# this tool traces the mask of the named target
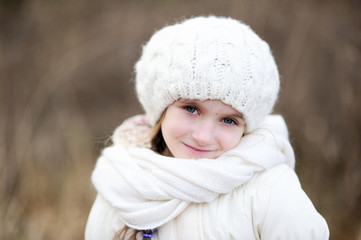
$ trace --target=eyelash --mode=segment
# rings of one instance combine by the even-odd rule
[[[184,106],[183,109],[185,109],[188,113],[193,114],[195,114],[196,110],[198,113],[198,109],[196,107],[192,106]],[[191,109],[195,111],[193,111],[189,110]]]
[[[237,121],[231,118],[225,118],[221,120],[223,121],[222,122],[227,125],[238,125]],[[231,123],[226,123],[225,121],[227,120],[231,120]]]
[[[185,106],[182,108],[188,112],[188,113],[192,114],[196,114],[200,111],[196,108],[198,107],[190,106]],[[222,121],[224,124],[229,125],[238,125],[238,123],[235,119],[231,118],[223,118]],[[226,123],[226,121],[227,121],[229,120],[232,122],[230,123]]]

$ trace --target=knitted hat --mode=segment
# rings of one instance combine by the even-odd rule
[[[267,43],[252,31],[250,27],[236,20],[229,18],[211,16],[209,17],[196,17],[171,26],[167,26],[155,33],[143,48],[142,56],[135,65],[136,79],[136,89],[139,101],[142,105],[151,124],[155,124],[159,120],[161,115],[168,105],[181,98],[185,99],[210,100],[219,100],[231,106],[243,114],[247,132],[254,130],[272,110],[278,95],[279,87],[279,75],[274,59]]]

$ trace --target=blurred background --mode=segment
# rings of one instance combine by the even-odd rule
[[[114,128],[127,118],[142,111],[133,89],[133,65],[140,55],[142,46],[156,29],[187,17],[211,14],[229,16],[246,22],[264,39],[270,44],[282,75],[282,88],[275,112],[280,113],[286,118],[290,131],[290,137],[296,153],[297,160],[296,169],[304,189],[329,225],[332,239],[361,239],[361,42],[361,2],[354,0],[276,0],[272,1],[256,0],[203,1],[199,0],[126,0],[108,1],[68,0],[55,1],[33,0],[0,0],[0,239],[82,239],[86,220],[96,193],[90,182],[90,176],[100,150],[105,146]]]

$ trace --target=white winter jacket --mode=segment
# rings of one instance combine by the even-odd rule
[[[155,222],[157,229],[154,239],[265,239],[315,239],[320,240],[329,238],[329,232],[326,221],[317,211],[310,200],[304,192],[293,169],[294,162],[289,150],[290,146],[281,138],[286,137],[287,130],[277,124],[284,125],[283,119],[278,118],[272,120],[272,126],[266,125],[274,145],[267,143],[267,133],[259,131],[263,137],[261,142],[251,137],[245,138],[244,145],[234,151],[224,159],[217,159],[213,162],[206,161],[206,166],[217,164],[215,169],[208,169],[203,175],[202,162],[195,162],[199,176],[188,175],[185,179],[193,184],[188,185],[167,176],[167,184],[176,186],[170,190],[161,183],[165,180],[161,178],[157,185],[147,184],[147,177],[157,182],[153,174],[162,175],[162,170],[166,169],[169,161],[137,160],[152,153],[148,152],[139,155],[136,150],[137,158],[122,162],[122,158],[116,156],[128,154],[116,147],[105,150],[98,162],[93,174],[92,181],[99,193],[90,212],[85,232],[85,239],[113,239],[115,233],[121,229],[126,222],[128,226],[137,226],[141,229],[146,229],[150,226],[144,224]],[[174,172],[169,167],[170,175],[185,174],[182,160]],[[137,175],[139,170],[141,174],[136,179],[144,175],[145,182],[132,179],[132,175]],[[196,193],[192,192],[198,183],[192,179],[199,179],[201,187]],[[222,179],[222,185],[212,182],[215,178]],[[172,208],[173,198],[180,199]],[[270,160],[270,156],[281,159],[276,161]],[[207,171],[211,171],[214,176],[209,176]],[[241,158],[229,158],[235,156],[241,156]],[[149,199],[155,199],[148,205]],[[198,191],[202,193],[199,200]],[[259,151],[254,153],[253,147]],[[230,161],[233,165],[228,166]]]

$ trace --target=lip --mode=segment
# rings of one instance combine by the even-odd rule
[[[189,151],[193,154],[198,156],[202,156],[210,152],[212,152],[212,150],[202,149],[196,148],[184,143],[183,143]]]

